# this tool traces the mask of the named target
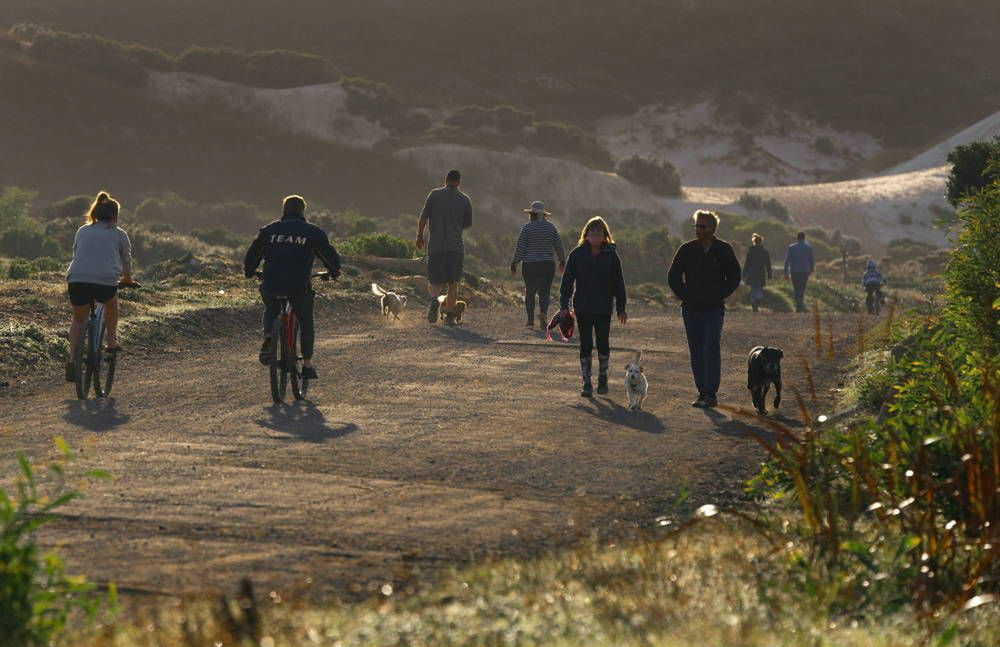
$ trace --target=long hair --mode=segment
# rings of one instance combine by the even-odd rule
[[[97,222],[112,222],[118,219],[120,208],[120,203],[114,199],[105,191],[101,191],[97,195],[90,208],[87,215],[87,223],[90,224]]]
[[[602,229],[607,243],[612,245],[614,242],[610,228],[604,219],[598,216],[599,217],[594,217],[587,221],[581,232],[578,244],[581,246],[585,244],[587,232],[592,229],[598,228]]]

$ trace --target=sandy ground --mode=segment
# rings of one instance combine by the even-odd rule
[[[579,397],[575,345],[545,342],[539,333],[524,330],[520,313],[513,310],[470,311],[465,328],[428,325],[418,305],[394,325],[379,324],[375,315],[351,316],[327,310],[320,315],[317,364],[321,377],[307,402],[282,407],[270,404],[265,369],[256,363],[256,339],[249,333],[201,341],[185,351],[124,356],[113,400],[81,402],[72,397],[72,386],[55,380],[0,398],[0,458],[5,466],[2,481],[10,485],[17,451],[37,461],[56,456],[53,437],[61,434],[78,455],[73,467],[109,469],[114,480],[94,483],[41,535],[46,545],[61,545],[72,569],[100,582],[113,580],[128,593],[176,593],[230,589],[246,574],[268,589],[310,596],[362,595],[385,582],[400,584],[449,566],[497,555],[530,554],[573,543],[595,531],[612,534],[652,525],[656,514],[681,515],[672,505],[682,488],[690,494],[684,510],[705,503],[737,502],[742,483],[765,457],[743,423],[722,413],[694,410],[686,344],[678,312],[636,309],[628,326],[612,329],[612,394],[589,401]],[[784,346],[786,385],[801,384],[802,359],[810,359],[823,390],[837,381],[834,362],[816,360],[810,316],[731,312],[725,321],[723,401],[748,406],[744,354],[756,343]],[[650,391],[645,412],[624,409],[623,368],[634,347],[643,347]],[[837,344],[858,327],[856,316],[825,318]],[[794,399],[789,395],[781,412],[796,419]],[[249,312],[237,328],[252,331],[254,318]]]

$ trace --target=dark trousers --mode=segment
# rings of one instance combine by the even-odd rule
[[[683,308],[682,313],[689,349],[692,371],[696,386],[700,395],[713,396],[717,394],[721,380],[721,336],[725,311],[721,308],[704,311],[699,311]]]
[[[806,312],[806,306],[804,300],[807,283],[810,275],[805,272],[794,272],[790,275],[793,286],[795,302],[796,312]]]
[[[314,308],[314,291],[309,291],[287,296],[299,320],[301,343],[301,351],[303,359],[311,359],[313,355],[315,336],[314,320],[313,316]],[[265,308],[262,321],[264,336],[270,335],[276,318],[281,314],[279,302],[275,295],[261,291],[261,295]]]
[[[529,323],[533,323],[536,294],[538,298],[539,312],[543,315],[547,314],[550,300],[550,295],[555,273],[555,263],[551,261],[522,262],[522,275],[525,286],[525,306]]]
[[[596,343],[599,356],[608,357],[610,353],[610,344],[609,339],[611,323],[611,314],[590,314],[577,312],[576,315],[580,338],[580,358],[591,358],[594,345],[593,336],[596,332]]]

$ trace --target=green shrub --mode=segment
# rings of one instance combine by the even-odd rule
[[[14,280],[30,278],[34,273],[34,269],[30,261],[22,258],[15,258],[10,261],[7,270],[8,279],[9,278]]]
[[[33,259],[43,256],[62,256],[64,252],[56,241],[49,238],[36,227],[30,227],[23,225],[16,228],[5,231],[0,236],[0,254],[28,259]]]
[[[343,77],[338,81],[347,93],[346,106],[350,113],[359,116],[366,117],[377,122],[394,117],[400,112],[401,105],[386,84],[358,77]]]
[[[246,82],[251,86],[270,88],[286,88],[321,84],[333,81],[336,75],[329,61],[321,56],[300,52],[285,50],[267,50],[255,52],[246,57]]]
[[[352,236],[339,244],[340,252],[349,255],[361,255],[391,258],[413,258],[416,253],[416,247],[412,241],[388,233],[369,233]]]
[[[973,195],[1000,176],[1000,170],[997,166],[990,167],[991,160],[1000,158],[1000,135],[991,142],[975,142],[957,147],[948,155],[947,160],[952,166],[947,183],[947,200],[953,207],[957,207],[963,198]]]
[[[671,236],[667,228],[662,227],[646,230],[633,230],[623,229],[614,233],[626,278],[629,283],[650,282],[665,286],[667,273],[675,250],[680,245],[681,241]]]
[[[203,254],[209,252],[204,243],[192,237],[178,234],[153,232],[143,227],[136,227],[130,233],[133,257],[136,263],[146,267],[166,260],[182,257],[188,254]]]
[[[48,465],[53,485],[50,492],[41,491],[33,469],[22,453],[18,455],[19,471],[13,492],[9,493],[0,487],[0,638],[5,645],[41,646],[51,644],[65,630],[72,613],[81,612],[88,621],[93,622],[105,603],[113,611],[117,605],[116,589],[112,583],[106,599],[97,593],[94,585],[79,577],[68,575],[62,559],[55,553],[41,554],[35,535],[37,528],[56,519],[55,512],[80,496],[78,491],[66,488],[67,476],[65,468],[71,454],[64,441],[57,437],[55,442],[61,453],[61,459]],[[91,478],[107,478],[106,474],[94,470],[84,475]]]
[[[211,48],[198,46],[193,46],[184,50],[176,59],[176,67],[178,71],[208,76],[225,81],[242,84],[247,82],[247,59],[245,53],[228,47]]]
[[[891,240],[887,246],[887,255],[897,262],[902,262],[919,258],[924,256],[936,250],[936,246],[906,238]]]
[[[615,170],[618,175],[635,184],[648,188],[657,195],[676,197],[682,195],[681,179],[675,166],[666,160],[660,160],[649,157],[642,157],[637,154],[621,160],[616,165]]]
[[[28,212],[37,193],[16,187],[4,187],[0,197],[0,232],[23,225],[28,219]]]
[[[975,335],[986,342],[987,352],[996,353],[1000,347],[1000,179],[998,179],[969,200],[960,208],[957,214],[961,227],[946,273],[950,306],[954,314],[960,321],[967,322],[976,330]],[[996,177],[1000,177],[1000,159],[993,166],[991,171]]]

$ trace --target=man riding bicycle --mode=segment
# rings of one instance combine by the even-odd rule
[[[868,259],[866,269],[861,281],[866,292],[866,306],[869,314],[875,314],[875,307],[877,302],[879,308],[884,301],[884,296],[880,288],[886,283],[874,260]]]
[[[325,232],[305,219],[306,201],[297,194],[284,198],[282,218],[262,228],[246,253],[243,272],[247,278],[253,277],[260,262],[264,260],[263,277],[260,290],[265,308],[262,321],[264,338],[259,357],[261,364],[270,364],[270,333],[275,320],[280,315],[279,296],[286,296],[300,321],[303,364],[302,377],[314,380],[318,378],[312,363],[315,335],[313,315],[314,295],[310,281],[314,256],[318,258],[329,272],[322,280],[337,278],[340,273],[340,258]]]

